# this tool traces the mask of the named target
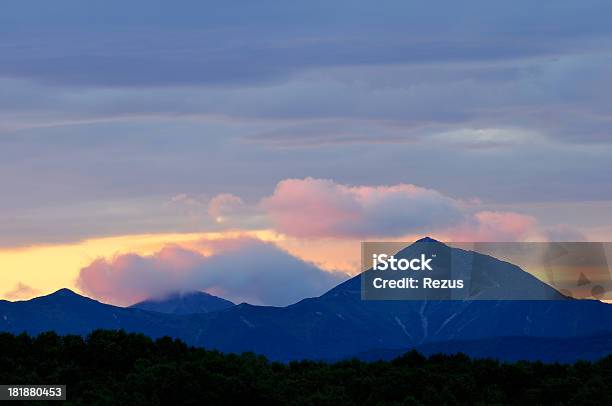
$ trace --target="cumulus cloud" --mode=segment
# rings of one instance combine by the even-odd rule
[[[160,297],[173,292],[204,290],[236,302],[273,305],[287,305],[303,298],[319,295],[347,278],[345,274],[324,271],[291,255],[272,244],[249,238],[238,238],[201,243],[214,251],[213,255],[205,256],[195,251],[175,246],[169,246],[150,256],[131,254],[120,255],[110,259],[100,258],[81,270],[76,285],[86,294],[107,302],[126,305],[151,297]]]
[[[377,236],[398,236],[410,233],[417,233],[458,223],[463,217],[459,202],[432,190],[409,184],[401,184],[390,186],[349,186],[336,183],[330,180],[307,178],[303,179],[289,179],[279,182],[273,194],[262,201],[261,205],[268,214],[276,230],[297,237],[354,237]]]
[[[5,292],[3,296],[10,300],[15,300],[28,299],[37,295],[40,294],[40,291],[29,286],[19,281],[12,290]]]
[[[306,178],[302,179],[289,179],[279,182],[273,194],[262,200],[261,206],[267,213],[275,229],[284,234],[299,238],[389,238],[420,234],[441,234],[458,241],[515,241],[531,237],[538,232],[538,223],[534,217],[513,212],[478,210],[478,202],[464,202],[445,195],[437,191],[409,184],[400,184],[389,186],[350,186],[337,183],[331,180]]]

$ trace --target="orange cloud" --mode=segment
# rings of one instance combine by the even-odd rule
[[[152,255],[168,245],[176,245],[199,251],[205,254],[211,254],[199,243],[203,240],[227,239],[243,237],[257,238],[266,241],[278,241],[281,237],[274,233],[263,229],[253,231],[230,231],[202,233],[151,234],[129,235],[84,240],[79,242],[64,244],[44,245],[18,248],[0,249],[0,286],[9,287],[21,283],[32,287],[39,291],[19,298],[29,298],[39,293],[43,294],[52,292],[63,287],[76,288],[74,284],[80,270],[90,264],[98,258],[103,257],[110,258],[121,254],[132,253],[144,256]],[[2,293],[0,298],[15,299]]]
[[[21,282],[18,282],[13,289],[5,293],[4,292],[4,297],[10,300],[14,300],[27,299],[40,293],[40,291],[29,286]]]

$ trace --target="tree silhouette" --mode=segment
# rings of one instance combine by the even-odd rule
[[[438,404],[458,405],[473,404],[540,404],[545,405],[612,404],[612,355],[597,362],[578,362],[572,365],[535,362],[502,363],[491,359],[474,360],[463,354],[424,356],[415,351],[410,351],[391,361],[364,362],[357,360],[348,360],[332,363],[313,361],[303,361],[286,363],[270,362],[264,357],[252,353],[228,354],[188,346],[181,341],[166,337],[153,340],[141,334],[129,334],[123,331],[96,330],[84,338],[72,335],[62,336],[49,332],[34,336],[0,333],[0,382],[4,384],[67,384],[68,404],[103,405],[235,405],[256,404],[279,405],[405,405]]]

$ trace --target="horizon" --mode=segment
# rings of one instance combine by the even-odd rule
[[[256,306],[288,307],[306,299],[322,297],[350,280],[360,279],[362,300],[548,300],[570,299],[591,300],[609,304],[612,300],[609,296],[611,280],[606,258],[612,254],[612,244],[606,244],[602,251],[598,250],[600,244],[594,244],[585,242],[541,243],[528,243],[466,243],[444,242],[425,236],[411,242],[386,242],[362,243],[362,262],[360,272],[336,283],[318,294],[302,296],[283,304],[255,304],[244,301],[232,301],[197,288],[166,291],[158,295],[146,297],[133,303],[117,304],[90,297],[81,292],[65,287],[30,298],[25,299],[7,300],[11,302],[19,302],[46,297],[56,297],[68,294],[123,308],[140,308],[144,310],[162,311],[146,307],[145,304],[161,304],[193,298],[219,299],[231,306],[244,304]],[[558,296],[542,296],[538,293],[532,298],[495,293],[486,297],[470,296],[466,297],[452,296],[430,297],[426,299],[410,294],[401,293],[399,297],[393,293],[381,291],[383,296],[367,287],[374,277],[388,277],[387,268],[396,272],[409,270],[434,272],[432,267],[436,268],[441,264],[431,265],[436,255],[446,257],[443,251],[438,251],[441,247],[448,248],[456,255],[477,255],[483,258],[491,258],[499,264],[507,264],[515,268],[514,272],[528,274]],[[484,271],[487,279],[496,277],[500,270],[488,265],[481,269],[474,258],[472,265],[460,265],[457,269],[443,259],[441,276],[448,277],[462,273],[469,278],[460,284],[479,286],[479,272]],[[407,251],[415,246],[417,250],[416,260],[425,267],[418,265],[414,269],[412,264],[397,268],[394,267],[409,258]],[[516,282],[504,280],[505,289],[518,287],[521,291],[530,291],[529,282],[522,286],[514,286],[515,282],[521,283],[519,278]],[[592,255],[594,251],[599,251],[600,257],[590,259],[591,269],[584,268],[584,257]],[[551,263],[544,259],[560,251],[565,252]],[[373,255],[375,267],[369,262],[370,252],[383,253],[384,259],[378,254]],[[387,255],[391,261],[384,267],[379,267],[386,262]],[[601,289],[601,293],[594,294],[593,287]],[[558,275],[549,273],[554,270]],[[399,280],[406,275],[400,274]],[[398,258],[402,258],[398,264]]]

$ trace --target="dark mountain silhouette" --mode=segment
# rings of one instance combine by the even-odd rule
[[[466,284],[464,289],[416,289],[395,290],[402,293],[401,299],[422,300],[557,300],[567,299],[564,295],[514,264],[499,260],[491,256],[448,246],[429,237],[425,237],[406,247],[394,255],[398,259],[403,258],[407,259],[418,258],[423,254],[434,261],[433,269],[425,272],[413,273],[409,275],[415,278],[429,277],[435,279],[463,279]],[[370,269],[363,274],[366,284],[373,278],[383,276],[382,272],[374,272]],[[388,278],[402,278],[406,276],[406,272],[396,272],[383,275]],[[390,298],[390,290],[383,290],[378,295],[379,299]]]
[[[181,338],[190,344],[230,352],[253,351],[278,360],[303,359],[337,359],[377,349],[405,349],[437,342],[485,340],[503,337],[572,338],[612,331],[612,306],[598,301],[568,299],[514,265],[483,255],[454,249],[440,243],[432,244],[427,240],[421,240],[396,255],[412,255],[412,250],[422,249],[417,245],[428,243],[430,249],[452,252],[453,256],[486,265],[486,283],[479,286],[479,294],[487,295],[504,284],[529,293],[529,297],[552,297],[557,300],[451,300],[363,301],[361,297],[361,278],[357,276],[339,285],[320,297],[306,299],[286,307],[275,307],[241,304],[211,313],[178,315],[153,312],[136,308],[122,308],[97,302],[64,289],[48,296],[20,302],[0,302],[0,331],[36,333],[52,329],[59,333],[86,333],[96,328],[119,328],[156,337],[167,335]],[[534,355],[527,345],[516,345],[518,358],[530,358]],[[570,349],[567,357],[573,357]]]
[[[155,337],[163,335],[179,336],[181,332],[180,320],[170,315],[163,315],[138,309],[124,308],[101,303],[92,299],[79,295],[68,289],[61,289],[51,294],[25,301],[7,302],[0,302],[0,331],[19,332],[25,331],[33,334],[46,331],[54,331],[61,333],[85,334],[97,328],[114,329],[122,329],[141,332]]]
[[[235,305],[233,302],[207,293],[198,291],[198,292],[177,293],[169,295],[160,299],[150,299],[135,304],[129,307],[135,308],[163,313],[176,314],[183,314],[206,313],[226,309]]]

